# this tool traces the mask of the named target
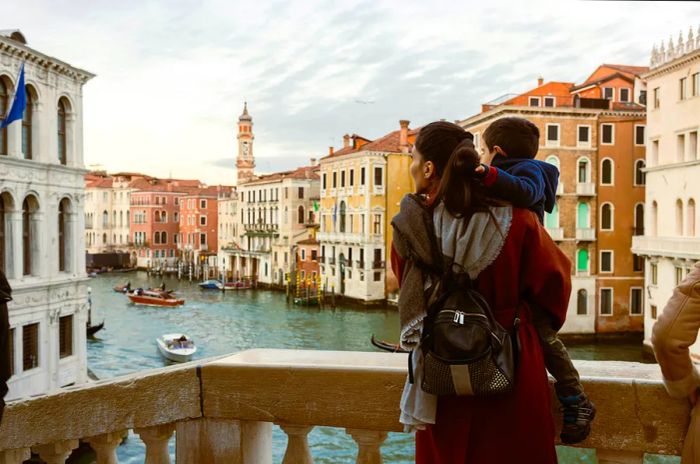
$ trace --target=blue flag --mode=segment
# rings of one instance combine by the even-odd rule
[[[5,119],[0,122],[0,130],[3,129],[16,120],[21,120],[26,107],[26,92],[24,72],[24,63],[21,64],[20,70],[13,102],[10,110]]]

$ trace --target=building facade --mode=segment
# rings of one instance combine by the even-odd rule
[[[85,236],[86,250],[88,254],[99,254],[115,252],[123,252],[128,253],[131,243],[130,236],[130,198],[132,190],[130,176],[120,175],[109,175],[104,172],[90,172],[85,177],[86,198],[85,203]]]
[[[230,264],[227,259],[227,254],[225,250],[237,247],[240,222],[238,212],[238,195],[235,188],[228,193],[220,193],[217,200],[218,224],[218,257],[217,259],[222,276],[221,277],[227,281],[232,281],[234,277]]]
[[[643,331],[643,262],[630,253],[632,237],[643,230],[645,110],[642,102],[644,94],[643,84],[637,75],[646,68],[615,65],[601,65],[580,85],[564,82],[545,82],[540,78],[535,88],[522,94],[509,96],[482,106],[482,112],[461,122],[462,127],[474,133],[477,144],[483,146],[481,136],[489,124],[502,117],[516,116],[528,119],[538,127],[541,135],[537,158],[557,166],[560,176],[555,209],[545,217],[544,226],[572,262],[572,292],[567,319],[562,331],[572,333],[629,332]]]
[[[694,263],[700,260],[700,230],[696,227],[697,207],[700,196],[700,153],[698,145],[700,130],[700,29],[695,36],[692,30],[685,39],[682,35],[675,45],[672,41],[652,50],[650,70],[644,75],[648,92],[646,192],[646,223],[643,236],[635,237],[633,251],[646,257],[646,264],[644,288],[645,299],[645,345],[650,346],[651,330],[658,316],[671,296],[674,288],[685,276]],[[700,360],[700,347],[697,343],[690,349],[694,357]]]
[[[87,381],[86,331],[87,313],[87,278],[85,270],[84,213],[83,122],[82,101],[83,87],[94,75],[28,47],[24,36],[18,31],[0,31],[0,114],[8,113],[14,94],[20,66],[24,62],[27,104],[23,119],[0,131],[0,264],[13,289],[13,300],[9,304],[11,376],[6,400],[44,393],[50,390]]]
[[[411,161],[410,148],[418,131],[408,129],[409,121],[401,120],[399,129],[373,141],[356,135],[344,135],[344,145],[338,152],[330,148],[329,155],[321,159],[320,228],[319,235],[322,284],[330,291],[347,298],[365,303],[383,302],[386,298],[386,273],[391,273],[390,258],[392,235],[391,220],[398,211],[401,198],[413,190],[412,177],[408,174]]]
[[[180,197],[179,237],[178,242],[181,256],[184,263],[193,263],[206,266],[209,270],[215,270],[218,266],[217,262],[218,248],[218,223],[219,219],[218,206],[219,197],[223,194],[230,194],[233,190],[229,187],[215,186],[198,189]]]

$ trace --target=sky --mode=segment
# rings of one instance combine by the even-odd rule
[[[110,171],[135,171],[162,177],[197,178],[209,184],[235,184],[237,119],[246,100],[254,125],[257,172],[266,173],[295,168],[327,154],[329,145],[342,146],[342,134],[353,132],[371,140],[399,128],[399,119],[409,119],[413,128],[438,119],[459,120],[477,113],[481,104],[507,93],[520,93],[536,86],[537,78],[581,83],[601,63],[648,65],[652,46],[700,27],[700,2],[527,1],[361,0],[318,1],[156,0],[24,0],[3,3],[0,29],[21,29],[32,48],[98,75],[84,86],[84,156],[87,167],[98,165]]]

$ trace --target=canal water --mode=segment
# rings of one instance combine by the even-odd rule
[[[154,339],[163,333],[182,332],[192,337],[199,348],[194,359],[227,354],[251,348],[279,348],[360,351],[374,351],[369,339],[372,333],[379,338],[394,341],[398,339],[398,315],[395,308],[373,309],[343,307],[323,309],[287,305],[284,293],[248,290],[235,292],[201,291],[196,284],[171,278],[150,277],[141,271],[125,274],[103,274],[91,280],[94,323],[104,319],[106,328],[87,341],[88,367],[98,378],[105,379],[170,364],[158,352]],[[309,444],[316,464],[354,463],[357,450],[355,443],[342,429],[316,426],[309,436]],[[135,287],[158,286],[163,282],[186,299],[186,305],[176,308],[150,308],[131,304],[126,296],[113,292],[112,288],[128,281]],[[570,347],[574,359],[615,359],[629,361],[643,361],[641,346],[636,344],[610,346],[577,344]],[[382,448],[385,464],[408,464],[413,462],[413,437],[407,434],[391,433]],[[126,441],[118,450],[119,463],[143,463],[145,449],[141,441],[131,433]],[[594,463],[591,452],[561,448],[559,452],[563,463]],[[286,446],[286,435],[275,426],[273,433],[273,462],[280,463]],[[678,462],[667,459],[660,461],[650,457],[647,462]],[[171,440],[171,452],[174,457],[174,440]]]

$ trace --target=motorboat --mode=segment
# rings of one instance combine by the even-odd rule
[[[157,338],[156,340],[160,353],[166,358],[175,362],[185,362],[190,361],[197,348],[191,338],[184,334],[174,333],[170,334],[165,334]]]
[[[127,296],[132,303],[141,305],[154,306],[173,307],[182,305],[186,302],[184,299],[175,297],[172,292],[166,291],[159,291],[137,289],[132,292],[127,294]]]
[[[211,279],[201,282],[198,284],[201,289],[209,289],[220,290],[224,289],[224,287],[223,283],[218,280],[212,279]]]
[[[125,293],[131,291],[131,285],[130,281],[123,285],[117,285],[113,287],[113,290],[118,293]]]
[[[251,282],[247,281],[239,280],[240,281],[225,282],[224,286],[226,290],[241,290],[248,289],[252,288]]]

